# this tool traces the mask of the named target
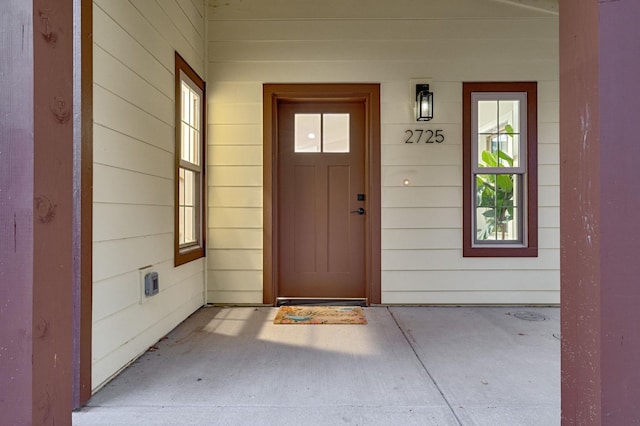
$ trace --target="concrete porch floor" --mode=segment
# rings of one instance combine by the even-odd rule
[[[73,425],[338,425],[560,425],[560,373],[559,308],[528,307],[365,307],[368,325],[272,325],[277,308],[210,308],[199,310],[115,379],[93,396],[86,408],[73,414]],[[531,321],[518,318],[517,313],[543,314],[545,321]]]

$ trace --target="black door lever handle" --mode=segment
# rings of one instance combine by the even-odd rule
[[[361,207],[354,211],[351,211],[351,213],[356,213],[360,215],[364,215],[365,213],[365,209]]]

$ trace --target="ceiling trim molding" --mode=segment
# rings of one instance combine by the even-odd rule
[[[559,0],[492,0],[492,1],[506,4],[540,12],[547,13],[553,15],[559,15]]]

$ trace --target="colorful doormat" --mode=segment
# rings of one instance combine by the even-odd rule
[[[343,306],[281,306],[274,320],[274,324],[367,324],[365,315],[361,307]]]

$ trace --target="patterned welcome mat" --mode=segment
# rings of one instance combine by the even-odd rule
[[[367,324],[365,315],[361,307],[344,306],[281,306],[274,320],[274,324]]]

